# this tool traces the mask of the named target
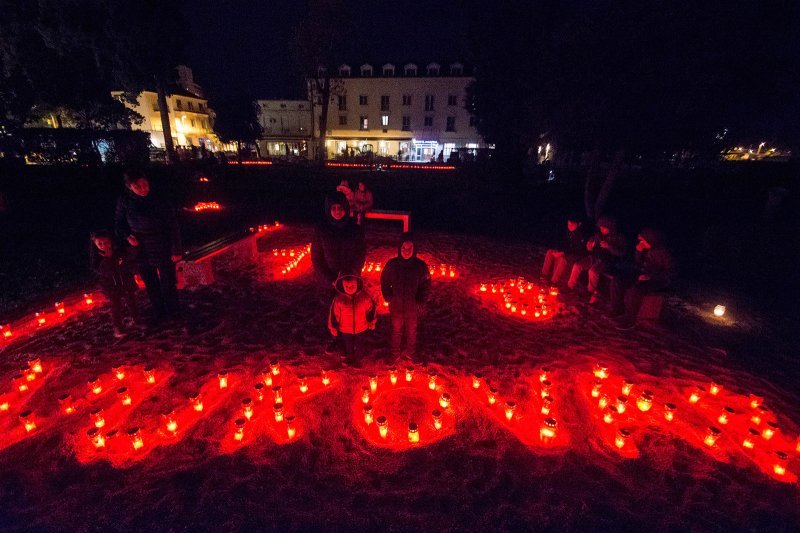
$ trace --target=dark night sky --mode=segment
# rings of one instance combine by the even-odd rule
[[[192,38],[188,50],[188,65],[194,69],[196,79],[205,89],[211,99],[222,97],[274,98],[302,96],[302,82],[293,67],[289,45],[293,27],[300,21],[305,9],[305,2],[293,0],[262,1],[196,0],[186,4],[186,17],[191,29]],[[467,21],[461,2],[446,0],[432,3],[415,1],[395,2],[369,2],[359,0],[348,3],[348,15],[354,18],[358,32],[349,38],[349,50],[342,50],[342,59],[352,62],[370,61],[377,65],[388,61],[399,63],[410,61],[420,62],[465,60]]]

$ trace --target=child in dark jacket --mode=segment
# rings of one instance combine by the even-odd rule
[[[352,366],[358,366],[358,357],[360,353],[358,342],[358,337],[366,331],[375,329],[376,319],[376,304],[364,289],[363,279],[355,275],[342,275],[337,279],[335,284],[338,292],[331,305],[328,320],[328,326],[332,336],[341,338],[344,344],[348,364]]]
[[[110,232],[101,231],[93,233],[91,237],[95,252],[92,266],[98,277],[100,288],[111,304],[111,311],[115,337],[120,338],[124,336],[123,329],[123,299],[130,314],[136,321],[138,313],[135,298],[136,285],[131,267],[132,259],[131,252],[114,243]]]
[[[404,333],[406,340],[406,348],[411,356],[416,355],[418,315],[420,306],[425,300],[430,290],[431,280],[428,265],[416,256],[416,250],[411,233],[403,233],[397,257],[390,259],[385,266],[381,275],[381,289],[385,301],[389,303],[389,307],[392,325],[391,346],[394,355],[400,355],[402,340]]]
[[[567,230],[560,248],[547,250],[541,273],[542,278],[548,280],[555,285],[559,283],[564,273],[577,261],[589,254],[586,248],[587,237],[581,217],[574,215],[570,215],[567,220]]]

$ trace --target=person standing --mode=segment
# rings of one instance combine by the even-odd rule
[[[416,256],[416,250],[412,235],[408,233],[403,233],[397,256],[389,260],[386,264],[381,275],[381,289],[384,300],[389,303],[392,329],[391,340],[391,348],[394,355],[399,356],[401,352],[402,340],[404,335],[406,342],[406,350],[410,356],[416,355],[418,322],[420,308],[429,293],[431,285],[431,278],[427,264]]]
[[[331,304],[328,316],[328,327],[331,334],[334,338],[340,338],[344,345],[344,351],[347,365],[359,367],[363,351],[359,340],[367,330],[374,330],[376,322],[376,310],[375,303],[364,288],[364,281],[359,275],[344,274],[335,281],[337,293]]]
[[[178,309],[178,301],[175,264],[182,258],[180,231],[175,211],[164,198],[151,192],[149,179],[142,173],[137,171],[125,172],[124,180],[127,191],[118,199],[115,216],[115,233],[121,241],[129,243],[136,251],[139,272],[144,282],[153,313],[153,320],[157,322],[167,313],[175,313]]]
[[[372,210],[374,203],[373,193],[367,189],[365,184],[363,181],[359,181],[357,190],[353,194],[353,200],[354,204],[353,209],[357,222],[360,225],[364,223],[366,213]]]
[[[350,209],[349,203],[341,192],[335,192],[325,198],[325,220],[317,227],[312,241],[311,258],[315,273],[321,282],[331,287],[342,273],[360,273],[366,259],[366,246],[363,231],[348,214]]]

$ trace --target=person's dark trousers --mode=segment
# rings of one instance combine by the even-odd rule
[[[395,355],[400,355],[403,335],[405,334],[406,344],[406,350],[411,356],[416,354],[417,333],[418,321],[418,309],[406,310],[402,312],[394,312],[391,314],[392,334],[391,338],[392,350]]]
[[[345,357],[352,359],[356,358],[358,354],[358,346],[357,339],[358,335],[342,333],[340,332],[339,336],[340,336],[344,345],[345,353]]]
[[[139,272],[141,277],[145,285],[148,296],[155,314],[160,315],[167,311],[175,311],[178,305],[177,294],[175,265],[168,259],[157,266],[146,264],[141,264]]]
[[[614,314],[622,314],[625,310],[625,299],[627,289],[636,283],[635,273],[629,272],[618,271],[613,273],[609,283],[609,305],[610,311]]]
[[[135,296],[133,292],[118,291],[114,291],[105,295],[109,299],[111,308],[112,322],[115,328],[120,329],[123,327],[123,301],[126,306],[127,305],[129,314],[136,320],[138,316],[137,308],[135,300]]]

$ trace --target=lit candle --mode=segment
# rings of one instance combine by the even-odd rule
[[[548,396],[542,399],[541,415],[549,415],[552,408],[553,398],[549,396]]]
[[[5,324],[7,325],[0,326],[0,331],[2,331],[2,337],[6,339],[10,338],[13,334],[13,333],[9,324]]]
[[[618,413],[617,412],[616,410],[610,406],[609,406],[604,409],[603,413],[603,419],[605,423],[609,424],[613,423],[614,419],[614,415]]]
[[[74,413],[75,409],[73,404],[73,400],[71,395],[67,393],[60,396],[58,400],[61,410],[66,414],[70,414]]]
[[[709,426],[706,435],[704,439],[704,442],[707,446],[712,447],[715,445],[718,439],[722,432],[717,428],[713,426]]]
[[[323,370],[321,376],[322,385],[327,386],[330,384],[330,378],[328,374],[325,370]]]
[[[35,315],[38,327],[39,326],[45,325],[46,319],[43,313],[37,312],[36,311]]]
[[[413,378],[414,369],[413,366],[408,366],[406,369],[405,374],[405,378],[406,382],[411,382]]]
[[[234,439],[237,441],[242,441],[244,436],[244,428],[246,423],[246,419],[242,418],[237,418],[234,423],[235,427]]]
[[[480,286],[480,292],[487,292],[487,285],[485,283],[481,283]]]
[[[369,378],[369,384],[370,390],[373,394],[377,391],[378,383],[378,379],[377,375],[371,375]]]
[[[92,377],[88,382],[90,391],[95,395],[99,395],[102,391],[102,385],[100,381],[99,377]]]
[[[124,380],[125,376],[125,371],[124,366],[120,365],[121,366],[114,367],[113,366],[112,371],[117,379],[120,381]]]
[[[637,406],[641,412],[646,412],[651,409],[653,402],[653,394],[651,391],[645,390],[640,395],[637,400]]]
[[[36,429],[36,425],[34,419],[32,411],[27,410],[20,413],[19,418],[26,431],[26,432],[30,432]]]
[[[90,419],[96,428],[100,428],[104,427],[105,423],[103,409],[101,408],[96,408],[90,412]]]
[[[395,367],[391,367],[389,370],[390,381],[392,385],[396,384],[398,379],[397,375],[397,371]]]
[[[592,389],[591,392],[591,396],[595,398],[599,397],[602,387],[603,381],[599,379],[595,379],[593,383]]]
[[[800,453],[800,435],[797,439],[796,444],[796,452]]]
[[[146,383],[150,384],[154,384],[156,382],[155,369],[153,366],[148,366],[144,368],[144,372]]]
[[[516,407],[516,402],[512,400],[507,400],[505,406],[505,416],[508,421],[512,421]]]
[[[272,374],[272,375],[276,376],[280,374],[280,364],[277,360],[273,360],[270,364],[270,370]]]
[[[105,439],[104,437],[98,428],[92,428],[87,431],[87,437],[96,449],[101,449],[105,447]]]
[[[428,374],[428,388],[431,390],[435,390],[436,388],[437,373],[434,371],[430,371]]]
[[[436,430],[440,430],[442,427],[442,421],[441,417],[442,415],[441,411],[437,410],[433,410],[432,415],[434,427]]]
[[[615,406],[617,411],[619,414],[623,414],[626,410],[627,406],[627,398],[624,396],[618,396]]]
[[[774,422],[770,421],[766,423],[766,426],[762,432],[762,436],[765,440],[769,440],[779,431],[779,426]]]
[[[273,407],[275,421],[280,423],[283,419],[283,404],[281,403],[275,403]]]
[[[549,380],[551,369],[548,367],[541,367],[539,375],[539,379],[540,383],[542,383]]]
[[[474,373],[472,377],[472,385],[473,389],[479,389],[481,385],[482,374],[478,373]]]
[[[610,401],[610,399],[608,395],[604,394],[602,395],[601,395],[598,401],[598,408],[600,409],[604,409],[609,405]]]
[[[723,305],[716,305],[713,311],[714,316],[718,317],[722,317],[725,313],[727,308]]]
[[[372,405],[368,404],[363,407],[363,409],[364,421],[366,425],[370,425],[373,421],[373,410]]]
[[[411,422],[408,426],[408,439],[410,443],[419,443],[419,436],[418,427],[416,423]]]
[[[596,378],[601,379],[606,379],[609,375],[608,368],[597,363],[594,368],[593,373]]]
[[[385,439],[387,438],[388,434],[388,419],[384,416],[377,416],[376,423],[378,427],[380,436]]]
[[[495,285],[493,284],[491,284],[490,289],[492,293],[497,293],[497,289]]]
[[[134,451],[141,449],[144,445],[140,429],[137,427],[133,427],[128,430],[128,435],[131,441],[131,444]]]
[[[287,425],[287,439],[292,440],[296,435],[295,420],[295,416],[287,416],[285,420]]]
[[[128,391],[127,387],[122,387],[117,390],[117,395],[120,401],[123,406],[130,406],[132,403],[132,399]]]
[[[84,300],[85,304],[91,306],[93,303],[93,296],[91,293],[88,293],[84,294]]]
[[[558,288],[554,286],[551,286],[549,289],[549,295],[554,297],[557,296],[558,296],[559,292]]]
[[[299,384],[299,389],[301,393],[305,394],[308,390],[308,386],[305,380],[304,376],[298,376]]]
[[[754,394],[750,394],[749,397],[750,403],[750,407],[754,409],[758,408],[763,402],[763,397],[758,396]]]
[[[269,369],[265,369],[261,371],[261,375],[262,381],[265,385],[265,386],[270,387],[273,385],[272,374],[270,370]]]
[[[494,405],[496,403],[498,390],[494,387],[491,387],[488,392],[487,398],[490,405]]]
[[[540,428],[540,438],[543,442],[547,443],[551,441],[555,438],[556,434],[557,426],[557,422],[555,418],[549,417],[545,418]]]
[[[201,395],[199,393],[189,398],[191,404],[196,412],[202,412],[204,407]]]
[[[178,427],[177,421],[175,419],[175,412],[171,410],[162,414],[162,418],[164,425],[168,432],[174,435],[177,431]]]
[[[273,395],[274,399],[274,403],[281,403],[283,402],[282,393],[282,387],[278,385],[272,387]]]
[[[665,403],[664,408],[664,416],[665,420],[671,422],[674,418],[675,412],[677,408],[676,404],[672,403]]]
[[[689,398],[689,402],[694,404],[698,402],[703,395],[705,394],[706,390],[703,386],[696,386]]]
[[[768,409],[762,405],[763,406],[759,406],[756,413],[752,415],[750,420],[753,424],[757,425],[761,425],[762,418],[768,411]]]
[[[773,466],[773,470],[776,475],[781,476],[785,475],[788,462],[788,456],[785,452],[779,451],[775,451],[775,463]]]
[[[722,386],[714,382],[712,382],[709,387],[709,390],[710,394],[715,396],[719,393],[722,388]]]
[[[634,384],[633,383],[623,379],[623,383],[621,391],[623,396],[629,396],[631,392],[632,388]]]
[[[65,315],[65,308],[63,302],[55,302],[55,307],[57,314],[61,316]]]
[[[244,398],[241,403],[242,403],[242,412],[244,417],[248,420],[252,419],[253,413],[253,402],[251,398]]]
[[[625,429],[621,428],[617,432],[615,439],[615,444],[618,449],[624,448],[630,435],[630,431]]]
[[[718,417],[718,422],[723,425],[727,425],[731,417],[736,412],[731,407],[725,406],[722,411]]]
[[[38,358],[34,358],[29,360],[28,359],[28,363],[30,370],[36,374],[40,374],[43,373],[43,369],[41,364],[41,360]]]
[[[361,399],[364,404],[368,404],[370,400],[370,387],[368,386],[363,386],[362,388],[362,392]]]
[[[760,437],[760,433],[755,428],[749,428],[748,433],[742,443],[743,447],[750,449],[754,448],[758,438]]]
[[[451,398],[450,394],[446,393],[442,393],[440,396],[439,400],[439,404],[442,409],[447,409],[449,406],[451,402]]]
[[[34,381],[36,378],[36,373],[32,371],[29,367],[23,367],[21,370],[23,375],[24,375],[26,381]]]
[[[541,399],[545,397],[550,396],[550,392],[552,384],[549,380],[545,380],[541,382],[541,389],[540,393]]]
[[[7,401],[4,401],[0,402],[0,412],[4,412],[9,410],[10,406],[9,402]]]

